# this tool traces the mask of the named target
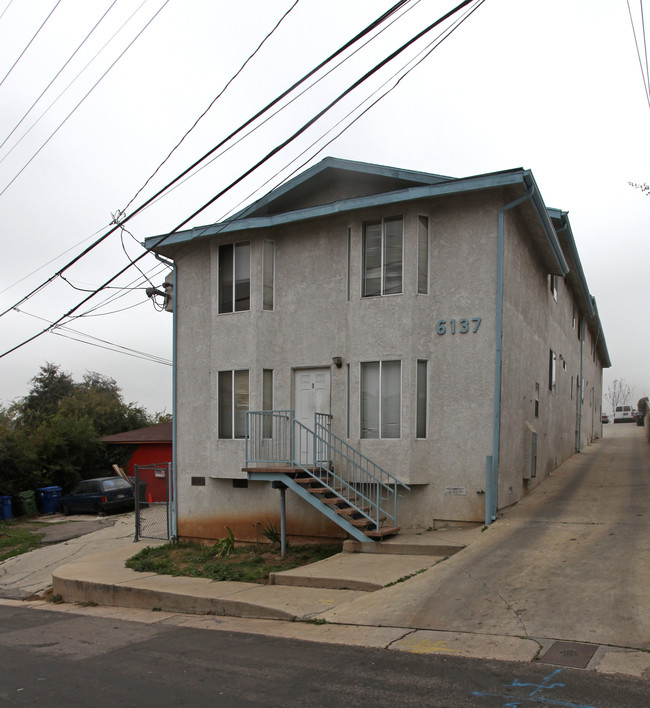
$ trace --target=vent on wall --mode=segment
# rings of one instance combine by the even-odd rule
[[[537,442],[538,434],[534,427],[527,421],[526,424],[529,431],[527,438],[528,452],[528,461],[524,466],[523,479],[531,479],[536,477],[537,463]]]

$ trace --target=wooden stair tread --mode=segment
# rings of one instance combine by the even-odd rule
[[[335,488],[331,489],[324,486],[319,487],[307,488],[306,492],[307,491],[312,494],[323,494],[332,493],[337,494],[343,490],[339,488]],[[345,501],[342,498],[340,499]]]
[[[367,514],[371,511],[369,507],[365,507],[360,510],[354,507],[347,506],[336,510],[339,515],[344,515],[344,516],[357,514],[361,511]]]
[[[366,517],[362,517],[354,520],[354,518],[348,519],[349,523],[358,528],[362,528],[371,524],[375,524],[377,521],[376,519],[370,520]],[[380,523],[384,522],[387,517],[380,517],[378,521]]]
[[[397,534],[401,528],[398,526],[394,527],[384,527],[377,530],[376,529],[370,530],[364,532],[367,537],[371,538],[382,538],[388,536]]]

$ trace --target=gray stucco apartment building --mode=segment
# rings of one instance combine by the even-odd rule
[[[610,361],[594,298],[590,295],[566,212],[546,207],[530,170],[517,169],[459,179],[327,157],[227,221],[147,240],[146,245],[175,263],[175,384],[177,532],[180,538],[217,539],[230,527],[239,540],[255,540],[268,523],[279,526],[278,481],[289,480],[286,502],[287,533],[295,539],[345,536],[350,527],[335,525],[330,504],[311,504],[294,483],[293,469],[318,476],[311,450],[326,438],[340,440],[340,449],[329,448],[319,459],[360,460],[367,470],[385,470],[396,479],[395,516],[383,521],[353,504],[376,521],[374,527],[429,528],[442,521],[491,521],[498,510],[517,502],[565,460],[601,435],[602,370]],[[341,482],[332,469],[324,485],[359,490],[365,483],[354,477]],[[314,429],[314,413],[322,414],[323,426],[311,442],[300,442],[300,435]],[[279,411],[276,417],[253,415],[251,411]],[[292,451],[274,449],[282,436]]]

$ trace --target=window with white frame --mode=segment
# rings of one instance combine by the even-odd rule
[[[558,276],[551,274],[549,277],[549,285],[550,291],[555,301],[559,300],[558,299]]]
[[[427,360],[417,360],[416,391],[416,438],[422,439],[427,437]]]
[[[249,408],[249,370],[230,370],[218,372],[218,378],[219,438],[229,439],[236,438],[245,438],[245,415]]]
[[[361,391],[360,438],[399,438],[401,430],[401,361],[375,361],[361,363]]]
[[[272,311],[274,307],[275,262],[275,242],[266,239],[263,243],[263,310]]]
[[[420,294],[428,294],[429,268],[429,221],[427,216],[418,216],[418,288],[417,292]]]
[[[374,221],[365,222],[363,228],[363,272],[362,293],[363,297],[379,296],[402,293],[403,247],[403,217],[393,217]]]
[[[246,311],[250,309],[250,243],[243,242],[234,244],[226,244],[219,246],[219,313]]]

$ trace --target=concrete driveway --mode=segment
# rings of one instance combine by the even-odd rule
[[[20,600],[30,598],[52,586],[52,571],[65,563],[110,551],[117,544],[126,542],[134,537],[134,513],[114,516],[96,517],[81,516],[67,517],[44,517],[39,520],[52,522],[50,526],[45,527],[44,545],[28,553],[10,558],[0,564],[0,597]]]
[[[406,582],[375,592],[321,615],[330,622],[374,625],[528,637],[545,637],[650,650],[650,447],[640,426],[605,424],[604,438],[568,460],[528,497],[507,512],[463,552]]]

